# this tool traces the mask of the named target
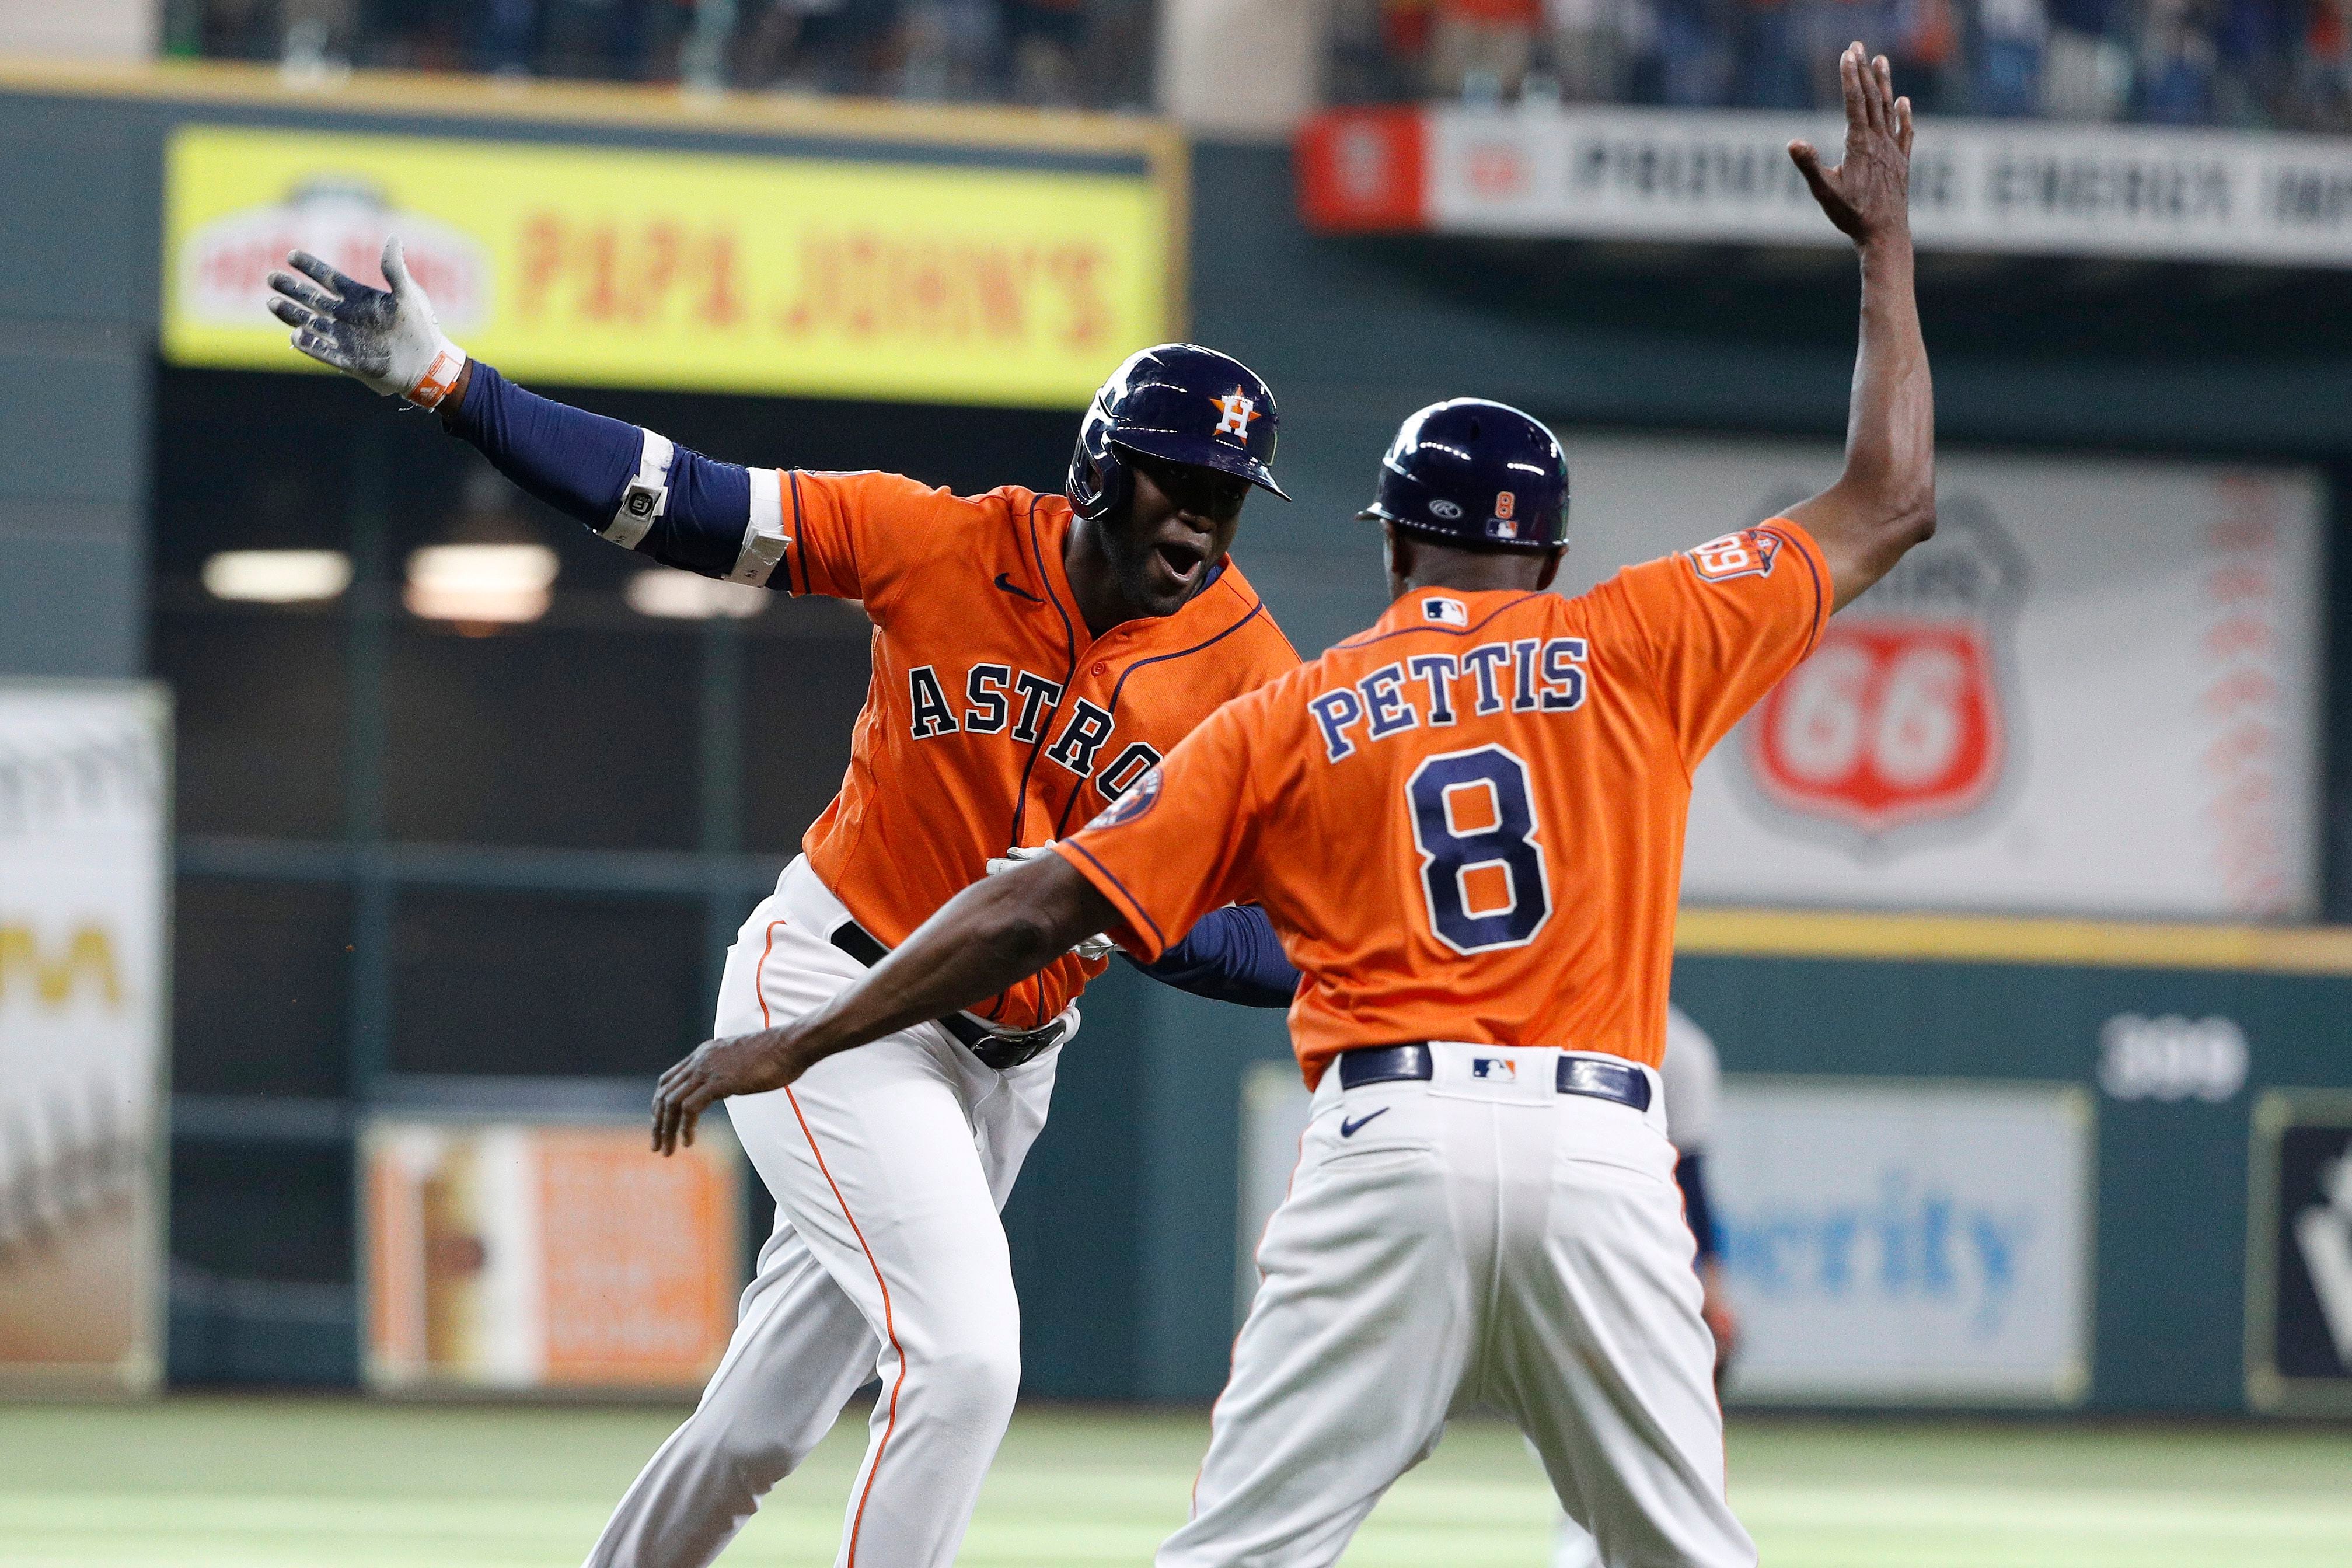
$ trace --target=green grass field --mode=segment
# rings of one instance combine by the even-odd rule
[[[575,1564],[614,1498],[680,1412],[646,1409],[391,1406],[337,1400],[178,1398],[148,1406],[0,1406],[0,1561],[10,1567],[250,1568]],[[2352,1563],[2352,1431],[2223,1427],[2105,1429],[1984,1424],[1749,1422],[1732,1429],[1733,1498],[1775,1568],[2323,1568]],[[1206,1429],[1202,1415],[1043,1409],[1024,1412],[995,1466],[961,1562],[990,1566],[1141,1564],[1181,1512]],[[1516,1433],[1486,1423],[1465,1423],[1377,1510],[1346,1562],[1392,1568],[1535,1568],[1545,1561],[1551,1504]],[[773,1497],[726,1560],[730,1564],[828,1564],[863,1429],[851,1420]]]

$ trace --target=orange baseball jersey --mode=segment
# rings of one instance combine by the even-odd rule
[[[1775,520],[1629,570],[1574,600],[1549,592],[1416,591],[1398,600],[1373,628],[1223,709],[1059,852],[1114,904],[1127,924],[1118,937],[1139,956],[1154,956],[1210,909],[1232,901],[1262,902],[1304,982],[1289,1015],[1296,1049],[1310,1086],[1337,1052],[1357,1046],[1435,1040],[1603,1051],[1654,1066],[1661,1057],[1690,777],[1702,757],[1813,644],[1832,607],[1830,577],[1814,542],[1794,523]]]
[[[1297,665],[1298,658],[1231,557],[1213,581],[1173,616],[1132,620],[1095,639],[1076,608],[1062,560],[1073,517],[1067,499],[1010,486],[967,497],[887,473],[754,472],[754,529],[765,518],[784,536],[771,586],[860,601],[873,622],[872,678],[841,790],[803,840],[813,870],[874,936],[894,946],[1010,846],[1034,846],[1084,822],[1144,775],[1220,705]],[[1012,1027],[1036,1027],[1058,1013],[1104,966],[1067,957],[976,1011]]]

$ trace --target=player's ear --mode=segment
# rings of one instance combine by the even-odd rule
[[[1392,597],[1402,594],[1413,567],[1412,541],[1391,522],[1382,520],[1384,565],[1391,582]]]
[[[1567,546],[1559,546],[1547,551],[1538,575],[1537,586],[1540,590],[1548,590],[1553,585],[1567,552]]]

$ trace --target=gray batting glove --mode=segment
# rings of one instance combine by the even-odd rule
[[[357,379],[382,395],[397,395],[420,407],[436,407],[455,385],[467,357],[443,335],[429,298],[408,273],[398,237],[388,238],[380,263],[390,291],[365,286],[306,251],[290,252],[288,262],[310,280],[273,270],[267,279],[277,296],[268,302],[272,315],[294,329],[289,341],[299,351]]]
[[[991,858],[986,862],[986,874],[995,875],[1019,865],[1040,858],[1051,852],[1049,846],[1023,847],[1015,846],[1007,850],[1003,855]]]
[[[986,862],[986,874],[994,875],[1052,852],[1049,846],[1024,847],[1015,846],[1007,850],[1004,855],[992,858]],[[1106,960],[1117,948],[1117,945],[1107,936],[1098,934],[1078,942],[1071,950],[1074,955],[1088,961]]]

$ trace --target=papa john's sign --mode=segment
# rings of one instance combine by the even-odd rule
[[[2146,917],[2296,918],[2315,910],[2319,559],[2326,486],[2312,471],[1960,452],[1939,456],[1938,533],[1830,622],[1817,647],[1699,768],[1694,779],[1683,893],[1694,902],[2063,912]],[[1838,449],[1823,444],[1581,436],[1565,432],[1582,519],[1562,585],[1571,592],[1615,570],[1749,525],[1822,488],[1840,470]]]
[[[2015,620],[2028,575],[2024,559],[1982,499],[1965,496],[1943,502],[1937,535],[1829,623],[1811,656],[1769,694],[1742,732],[1744,761],[1760,799],[1797,821],[1827,823],[1874,841],[1904,828],[1963,820],[1990,800],[2003,779],[2018,699],[2007,674]]]
[[[289,131],[191,125],[174,131],[168,149],[163,347],[173,363],[302,372],[319,369],[287,347],[285,329],[266,313],[268,271],[300,246],[373,286],[384,236],[397,232],[447,331],[470,351],[519,377],[559,382],[1015,406],[1081,407],[1121,357],[1173,331],[1177,193],[1153,174]]]

